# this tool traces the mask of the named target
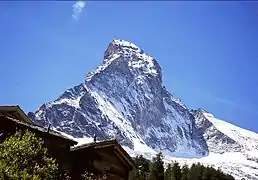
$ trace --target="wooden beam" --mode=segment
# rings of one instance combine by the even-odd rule
[[[116,175],[112,173],[107,173],[107,180],[127,180],[127,178],[124,178]]]
[[[120,177],[127,177],[127,170],[125,168],[119,167],[113,164],[110,166],[110,172],[112,172],[114,174],[118,175]]]
[[[128,161],[126,161],[126,157],[124,156],[123,156],[121,152],[117,152],[120,150],[116,147],[114,149],[114,153],[118,156],[116,157],[120,157],[119,158],[128,169],[128,172],[130,168],[131,169],[129,165],[128,166]]]

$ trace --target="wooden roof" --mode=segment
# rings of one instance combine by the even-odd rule
[[[4,115],[12,118],[17,119],[21,121],[25,121],[31,123],[33,122],[30,119],[18,105],[15,106],[0,106],[0,115]]]
[[[18,105],[15,106],[0,106],[0,116],[13,122],[14,123],[24,126],[25,126],[31,129],[38,131],[38,132],[47,133],[49,134],[68,141],[70,142],[68,143],[74,145],[79,143],[65,136],[58,132],[54,131],[50,129],[48,133],[47,130],[47,129],[38,125],[35,124],[24,112]]]
[[[74,141],[74,140],[67,137],[58,132],[51,130],[51,128],[48,132],[46,128],[39,126],[31,122],[32,123],[25,122],[27,121],[22,121],[15,119],[14,118],[3,115],[0,115],[0,120],[6,120],[11,121],[11,122],[24,127],[28,127],[27,128],[37,132],[40,132],[44,134],[48,134],[56,137],[60,139],[62,139],[68,142],[72,145],[75,145],[79,142]]]
[[[113,147],[115,151],[116,151],[118,156],[120,156],[125,163],[130,167],[133,169],[134,168],[135,168],[134,162],[130,156],[118,142],[116,139],[111,139],[113,140],[108,140],[96,142],[87,143],[77,146],[71,148],[71,151],[75,151],[90,148],[99,149],[104,148]]]

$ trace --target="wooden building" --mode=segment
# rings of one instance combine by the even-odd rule
[[[77,175],[82,174],[85,169],[97,175],[102,175],[102,173],[105,173],[107,180],[127,180],[130,172],[134,167],[134,163],[132,159],[116,140],[106,140],[108,141],[94,142],[85,144],[71,148],[72,155],[74,162],[73,160],[74,166],[73,164],[74,169],[73,170],[74,174],[73,178],[78,179]]]
[[[32,122],[19,106],[0,106],[0,143],[5,140],[9,136],[14,134],[18,130],[24,131],[28,130],[33,132],[39,137],[43,140],[44,147],[46,147],[51,155],[59,162],[60,168],[67,171],[71,174],[72,178],[76,180],[80,179],[81,174],[86,170],[99,175],[104,172],[107,176],[107,180],[127,180],[130,172],[134,168],[134,164],[132,159],[116,140],[110,140],[98,142],[94,142],[85,144],[79,146],[75,146],[77,142],[65,136],[58,132],[54,131],[49,128],[46,128],[39,126]]]
[[[77,142],[64,136],[59,133],[47,128],[43,128],[43,127],[37,125],[30,120],[27,115],[23,112],[19,106],[0,106],[0,142],[1,142],[11,135],[15,134],[16,131],[23,131],[28,130],[34,133],[43,140],[43,146],[47,148],[50,155],[54,157],[58,162],[60,166],[61,169],[67,169],[71,168],[70,163],[68,158],[70,153],[70,147],[75,145],[78,143]]]

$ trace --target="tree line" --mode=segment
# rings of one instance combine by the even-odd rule
[[[228,174],[223,173],[221,170],[218,170],[212,167],[206,166],[201,165],[200,163],[194,164],[192,164],[189,168],[186,164],[181,167],[177,161],[168,164],[166,168],[164,166],[163,156],[162,153],[159,153],[150,161],[144,158],[143,157],[142,155],[138,156],[134,159],[136,167],[136,169],[131,172],[130,175],[129,180],[234,180],[234,177]]]

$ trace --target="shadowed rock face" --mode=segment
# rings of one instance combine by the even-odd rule
[[[194,117],[182,102],[177,98],[170,94],[162,84],[162,72],[161,68],[155,59],[147,54],[137,46],[129,42],[121,40],[114,40],[109,45],[104,54],[104,59],[101,65],[94,71],[90,72],[86,78],[85,82],[66,91],[58,98],[52,102],[44,104],[34,113],[29,113],[29,116],[37,123],[44,126],[51,123],[52,127],[75,137],[92,137],[95,133],[99,139],[117,138],[123,144],[133,149],[135,141],[145,144],[158,151],[165,151],[172,154],[182,153],[190,157],[199,157],[207,154],[208,149],[204,139],[201,134],[197,132]]]
[[[209,152],[221,153],[228,152],[240,152],[243,150],[243,146],[222,132],[219,131],[203,114],[203,110],[199,109],[197,110],[193,110],[191,111],[194,116],[195,116],[196,122],[196,126],[199,134],[204,137],[206,142],[208,146]]]

